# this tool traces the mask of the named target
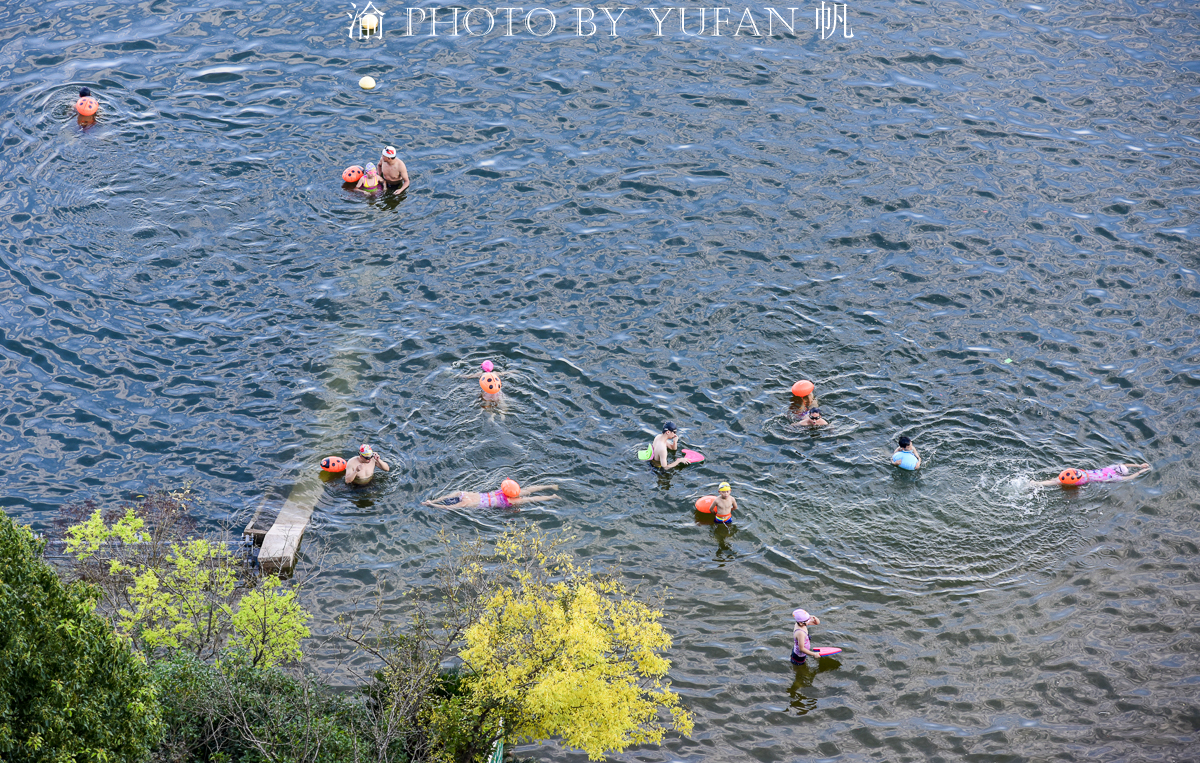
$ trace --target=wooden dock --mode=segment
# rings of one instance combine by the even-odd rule
[[[294,487],[270,527],[264,531],[261,508],[243,532],[262,544],[257,561],[266,574],[287,574],[294,568],[304,534],[309,524],[317,502],[324,489],[324,484],[317,475],[310,480],[306,479]]]

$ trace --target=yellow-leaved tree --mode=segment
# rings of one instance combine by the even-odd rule
[[[528,528],[508,533],[498,543],[499,568],[485,573],[493,582],[478,619],[465,631],[466,646],[460,653],[465,669],[463,682],[469,711],[487,727],[502,718],[506,736],[542,741],[556,736],[594,760],[636,744],[659,743],[668,729],[688,735],[694,721],[665,680],[670,663],[663,655],[672,641],[659,622],[662,613],[638,601],[623,584],[575,565],[560,541]]]

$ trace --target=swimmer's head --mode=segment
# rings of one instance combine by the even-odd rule
[[[731,485],[727,482],[721,482],[718,487],[718,492],[731,492]]]
[[[1065,469],[1057,477],[1059,483],[1064,486],[1075,486],[1084,483],[1086,479],[1086,475],[1082,470],[1076,469]]]
[[[78,97],[82,98],[85,97],[92,97],[92,92],[89,88],[85,86],[80,89]]]
[[[359,454],[362,458],[369,459],[373,458],[374,454],[373,450],[369,444],[364,443],[360,446],[359,450]]]
[[[904,448],[911,446],[911,439],[905,436],[898,437],[898,443],[899,447]]]
[[[388,146],[383,149],[382,156],[389,159],[396,157],[397,153],[395,148],[391,146]]]
[[[501,489],[502,493],[509,499],[514,499],[520,496],[520,487],[518,483],[511,479],[506,479],[502,482]]]
[[[796,609],[793,613],[793,617],[796,622],[800,624],[819,624],[819,620],[816,616],[811,616],[805,609]]]
[[[663,424],[662,433],[670,432],[675,433],[677,429],[674,423],[670,421],[668,421]]]
[[[800,397],[805,397],[811,394],[814,390],[814,384],[808,380],[799,380],[793,384],[791,390],[793,395]]]
[[[367,163],[365,170],[365,174],[371,174],[376,172],[376,165],[372,163]]]
[[[490,360],[486,360],[481,364],[481,368],[484,373],[489,373],[493,372],[494,368],[493,364]]]
[[[809,411],[809,417],[814,420],[821,418],[821,413],[819,408],[814,408]]]
[[[1128,466],[1124,464],[1119,464],[1114,466],[1114,470],[1118,475],[1122,476],[1126,476],[1130,474],[1130,470]]]

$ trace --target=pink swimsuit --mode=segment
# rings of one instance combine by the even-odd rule
[[[1084,470],[1085,478],[1081,484],[1085,484],[1091,482],[1099,482],[1118,481],[1122,479],[1121,475],[1117,471],[1117,465],[1114,464],[1100,469],[1092,470]]]
[[[501,490],[497,490],[486,493],[482,493],[480,499],[480,509],[497,508],[509,508],[511,505],[507,496]]]

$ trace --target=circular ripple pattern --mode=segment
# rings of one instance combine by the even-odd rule
[[[581,556],[665,594],[675,685],[697,717],[696,733],[615,760],[1185,760],[1196,746],[1196,543],[1200,280],[1196,253],[1195,12],[1183,2],[1010,7],[1000,4],[850,6],[854,38],[821,38],[802,7],[795,35],[686,37],[631,8],[618,37],[575,37],[566,5],[554,35],[403,37],[403,13],[386,17],[382,43],[348,40],[342,7],[188,4],[170,2],[12,6],[0,10],[0,290],[0,431],[4,511],[41,526],[64,504],[194,480],[213,528],[300,494],[317,506],[307,545],[327,562],[307,600],[326,626],[373,586],[422,585],[437,559],[439,530],[493,537],[522,517],[427,510],[419,501],[450,489],[494,487],[504,478],[561,484],[562,500],[533,507],[523,520],[572,533]],[[397,145],[414,181],[404,198],[365,199],[341,188],[340,171]],[[317,462],[369,440],[394,466],[367,490],[316,481]],[[1119,460],[1152,461],[1156,470],[1139,482],[1066,491],[1031,488],[1066,465],[1097,466]],[[823,616],[813,640],[845,649],[814,672],[789,667],[789,612],[801,605]],[[659,476],[634,457],[668,418],[707,461]],[[690,505],[728,479],[741,505],[733,532],[707,525]],[[799,377],[813,379],[829,429],[798,429],[787,388]],[[488,357],[504,372],[505,405],[484,408],[472,372]],[[891,470],[887,458],[900,434],[911,436],[927,462],[917,474]],[[85,83],[102,104],[95,125],[80,124],[70,107]],[[549,744],[520,748],[533,758],[585,759]]]

